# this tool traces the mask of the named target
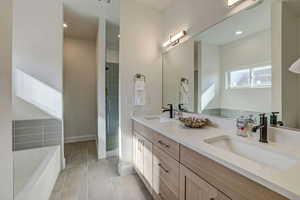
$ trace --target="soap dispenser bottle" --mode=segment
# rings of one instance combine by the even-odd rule
[[[244,137],[248,137],[247,125],[248,123],[247,119],[243,116],[242,116],[238,118],[236,123],[237,129],[237,135],[240,136]]]

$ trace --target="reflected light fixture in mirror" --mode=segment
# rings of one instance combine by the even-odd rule
[[[293,64],[292,65],[289,70],[292,72],[299,74],[300,74],[300,58]]]
[[[68,26],[65,22],[63,25],[64,28],[68,28]]]
[[[235,35],[239,35],[243,34],[243,31],[239,30],[235,32]]]
[[[187,32],[184,30],[182,31],[181,31],[178,33],[172,36],[170,36],[170,39],[164,43],[163,42],[163,47],[167,47],[171,45],[175,45],[178,44],[181,39],[185,37]]]
[[[245,0],[228,0],[228,6],[231,7]]]

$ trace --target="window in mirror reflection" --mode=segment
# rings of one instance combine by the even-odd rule
[[[263,67],[258,67],[253,69],[252,72],[252,86],[256,88],[263,87],[271,87],[272,85],[272,67],[270,66],[265,66]]]
[[[272,68],[269,64],[268,66],[261,66],[247,69],[232,71],[225,74],[226,78],[225,77],[227,88],[228,89],[249,88],[264,88],[271,87],[272,85]]]
[[[250,87],[250,69],[245,69],[243,70],[233,71],[229,72],[229,86],[231,89],[236,88],[245,88]]]

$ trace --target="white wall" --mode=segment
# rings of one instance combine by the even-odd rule
[[[119,170],[120,174],[126,174],[132,172],[132,130],[131,117],[134,110],[139,112],[142,110],[147,113],[152,112],[158,113],[162,104],[162,63],[160,47],[162,42],[162,17],[161,13],[157,11],[138,3],[133,0],[122,0],[120,3],[120,33],[121,37],[120,44],[120,81],[119,85],[120,105],[120,159]],[[144,108],[138,109],[133,106],[133,78],[136,73],[141,73],[145,75],[146,79],[148,99],[147,100],[148,104]]]
[[[11,90],[12,56],[12,48],[11,44],[12,38],[12,0],[2,0],[0,4],[0,66],[0,89],[1,93],[0,98],[0,109],[2,114],[0,116],[0,182],[0,199],[7,200],[13,200],[13,165],[12,142],[12,120],[11,97]]]
[[[98,29],[97,40],[96,49],[97,71],[97,103],[98,123],[97,144],[98,154],[98,158],[101,159],[106,157],[106,103],[105,80],[106,76],[105,72],[106,64],[106,23],[105,19],[99,18]]]
[[[233,70],[237,70],[271,63],[271,34],[270,30],[266,30],[227,44],[221,46],[220,50],[222,71],[221,72],[221,108],[242,110],[264,112],[271,112],[271,94],[272,90],[271,88],[247,89],[226,89],[225,78],[225,73]]]
[[[52,117],[49,114],[27,102],[16,96],[14,96],[13,99],[13,111],[14,109],[13,115],[13,119],[16,120],[37,119],[47,119]]]
[[[95,139],[97,131],[97,98],[96,96],[97,90],[96,69],[97,71],[96,56],[96,41],[64,37],[64,112],[65,142],[76,139]]]
[[[57,90],[62,92],[63,54],[63,8],[61,0],[44,1],[34,0],[14,0],[13,3],[14,12],[13,25],[13,67],[19,69]],[[15,98],[14,97],[13,106],[15,118],[16,119],[48,118],[49,116],[35,108],[30,108],[31,104],[25,104],[21,101]]]

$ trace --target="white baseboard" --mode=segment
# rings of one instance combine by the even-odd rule
[[[120,155],[119,154],[119,149],[114,149],[116,150],[108,151],[106,153],[106,157],[112,157]]]
[[[64,143],[73,143],[80,142],[91,141],[96,140],[96,135],[86,135],[84,136],[78,136],[72,137],[68,137],[64,139]]]

